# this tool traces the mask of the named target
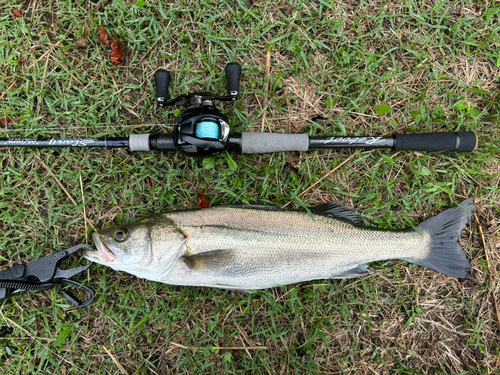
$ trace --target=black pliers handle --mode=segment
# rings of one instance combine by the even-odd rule
[[[66,298],[77,307],[82,308],[88,306],[94,299],[95,293],[91,288],[84,286],[70,278],[86,270],[94,264],[91,262],[84,266],[63,270],[58,266],[61,261],[77,251],[82,249],[93,250],[91,246],[85,244],[81,244],[48,256],[27,264],[20,264],[4,271],[0,272],[0,301],[11,297],[20,292],[30,290],[39,290],[50,289],[54,287]],[[86,301],[81,302],[63,289],[63,285],[69,285],[77,287],[88,293],[89,297]],[[29,278],[37,278],[39,282],[26,281]]]

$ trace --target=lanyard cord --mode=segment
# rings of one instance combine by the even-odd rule
[[[91,288],[84,286],[77,282],[73,280],[69,279],[61,279],[60,282],[47,282],[39,283],[26,281],[4,280],[0,280],[0,288],[19,290],[26,291],[30,291],[47,290],[56,287],[59,292],[67,299],[76,306],[80,308],[86,307],[94,300],[95,292]],[[89,297],[86,301],[82,302],[69,293],[63,290],[62,287],[64,285],[69,285],[77,287],[83,290],[88,293]]]
[[[6,280],[0,280],[0,288],[15,289],[27,290],[34,291],[41,290],[45,290],[53,288],[56,284],[52,282],[39,283],[33,282],[24,281]]]

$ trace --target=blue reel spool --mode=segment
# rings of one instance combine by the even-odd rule
[[[219,140],[220,136],[220,127],[217,123],[209,121],[205,121],[199,123],[196,128],[196,132],[195,133],[196,137],[203,139],[204,138],[208,138],[215,139]]]

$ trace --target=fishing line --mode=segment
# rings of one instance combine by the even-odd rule
[[[0,133],[24,132],[29,131],[37,131],[41,130],[45,131],[56,130],[66,130],[87,129],[89,130],[99,128],[130,128],[151,127],[155,127],[162,126],[171,127],[174,125],[166,124],[139,124],[135,125],[131,124],[125,124],[123,125],[96,125],[82,126],[60,127],[56,127],[34,128],[10,129],[0,129]]]

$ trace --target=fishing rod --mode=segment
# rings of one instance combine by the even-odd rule
[[[160,69],[155,72],[156,100],[159,107],[188,105],[188,109],[182,113],[175,123],[171,134],[132,134],[128,137],[104,138],[0,138],[0,147],[76,148],[87,147],[118,148],[127,148],[132,151],[179,151],[190,155],[209,156],[218,154],[226,149],[241,153],[268,153],[286,151],[306,151],[314,149],[348,148],[353,149],[390,149],[396,151],[463,152],[471,152],[477,147],[477,136],[472,132],[445,132],[410,134],[395,134],[391,136],[338,137],[334,136],[312,137],[306,134],[284,134],[247,132],[230,134],[230,130],[228,117],[221,113],[213,103],[227,101],[235,103],[238,99],[241,71],[241,66],[234,61],[225,66],[228,95],[224,96],[206,92],[197,92],[185,94],[169,100],[168,90],[171,80],[171,74],[166,70]]]

